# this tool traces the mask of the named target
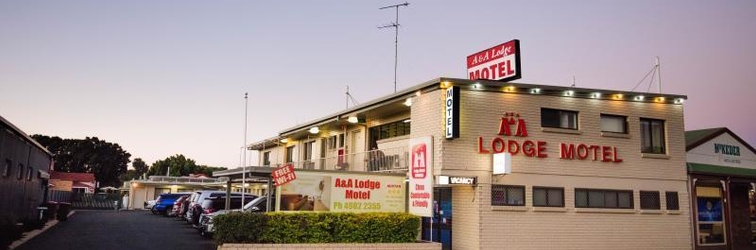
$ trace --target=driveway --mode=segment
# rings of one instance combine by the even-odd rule
[[[159,215],[154,215],[147,211],[78,211],[67,220],[60,223],[15,249],[25,250],[47,249],[51,250],[74,249],[168,249],[207,250],[216,249],[211,239],[200,236],[196,230],[184,222]]]

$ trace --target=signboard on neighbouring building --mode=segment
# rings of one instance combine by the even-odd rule
[[[279,211],[320,211],[343,212],[405,212],[405,176],[394,176],[332,172],[320,172],[298,171],[297,179],[284,186],[280,186],[277,192],[280,203]]]
[[[283,166],[276,169],[272,171],[272,176],[275,186],[280,186],[288,183],[296,179],[297,179],[297,175],[295,174],[293,165],[291,164],[287,164]]]
[[[409,187],[409,213],[421,216],[428,217],[432,216],[433,188],[433,141],[431,136],[415,138],[410,139],[409,146],[411,156],[410,171],[408,171]]]
[[[520,51],[519,40],[515,39],[471,55],[467,57],[467,67],[470,80],[484,79],[493,80],[508,81],[521,78]]]

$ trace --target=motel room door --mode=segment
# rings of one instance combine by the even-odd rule
[[[428,241],[438,242],[442,243],[442,250],[450,250],[452,241],[452,188],[448,187],[441,188],[434,188],[433,218],[423,217],[422,222],[422,239]]]
[[[750,183],[740,182],[731,182],[729,191],[730,201],[730,211],[731,219],[730,224],[732,249],[737,250],[754,249],[753,240],[753,234],[751,230],[749,198],[749,193],[751,189]]]

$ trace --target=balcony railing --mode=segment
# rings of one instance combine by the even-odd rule
[[[295,168],[309,169],[328,170],[360,171],[375,172],[406,172],[409,165],[409,153],[406,146],[399,146],[401,147],[388,148],[352,153],[329,157],[313,159],[297,162],[292,162]]]

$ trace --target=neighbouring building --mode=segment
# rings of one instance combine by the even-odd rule
[[[410,180],[409,211],[424,215],[423,239],[442,242],[446,249],[691,249],[693,239],[683,120],[683,102],[687,97],[679,95],[536,85],[482,80],[476,81],[448,78],[438,78],[372,101],[283,130],[278,135],[250,144],[249,149],[259,151],[259,165],[274,167],[288,163],[306,169],[407,173]]]
[[[691,192],[695,249],[756,249],[756,150],[726,127],[690,131],[686,131],[687,167]]]
[[[51,190],[64,191],[75,193],[85,193],[90,194],[95,193],[96,185],[96,181],[95,177],[93,173],[75,173],[61,172],[53,171],[50,178]]]
[[[38,219],[37,207],[45,203],[48,183],[53,166],[53,156],[48,150],[7,120],[0,116],[0,162],[0,231],[7,222],[13,225],[18,222],[26,222]]]

